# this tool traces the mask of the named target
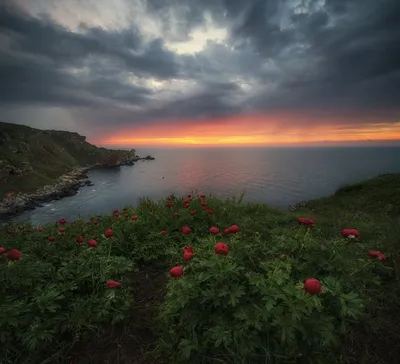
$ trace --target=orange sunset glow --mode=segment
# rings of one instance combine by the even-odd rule
[[[106,145],[130,145],[177,146],[243,146],[272,145],[277,146],[281,145],[304,144],[320,142],[344,142],[375,141],[400,141],[400,125],[392,123],[380,123],[372,120],[368,123],[357,123],[357,120],[339,123],[333,119],[331,123],[320,124],[307,122],[307,119],[296,119],[297,123],[290,123],[290,117],[242,116],[190,122],[184,121],[155,124],[124,129],[102,139],[95,140],[96,143]]]

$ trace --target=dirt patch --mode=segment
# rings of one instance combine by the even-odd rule
[[[157,354],[157,343],[158,337],[155,321],[159,306],[163,300],[166,292],[166,277],[164,269],[149,267],[142,267],[137,273],[132,276],[132,283],[134,298],[133,310],[136,316],[130,322],[122,327],[115,328],[106,334],[101,341],[101,343],[92,343],[78,349],[74,355],[67,362],[71,364],[155,364],[161,364],[163,363]]]

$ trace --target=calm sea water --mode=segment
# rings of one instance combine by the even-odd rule
[[[182,148],[148,149],[138,150],[139,155],[154,155],[157,160],[137,162],[133,167],[123,167],[113,170],[96,170],[89,172],[89,177],[95,186],[81,188],[77,195],[49,203],[43,207],[19,216],[17,220],[29,220],[34,224],[43,224],[61,218],[74,219],[79,216],[88,217],[92,214],[108,213],[114,208],[121,208],[128,204],[134,205],[140,197],[161,198],[171,193],[186,194],[194,190],[229,198],[234,194],[240,195],[245,190],[245,200],[269,204],[276,207],[285,207],[298,201],[321,197],[332,193],[344,184],[352,183],[387,172],[400,172],[400,147],[360,147],[340,148],[216,148],[204,149]]]

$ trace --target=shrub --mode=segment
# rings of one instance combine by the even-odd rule
[[[259,235],[250,240],[232,236],[227,242],[230,247],[228,256],[214,254],[215,239],[203,240],[195,250],[194,258],[187,263],[182,278],[171,278],[160,318],[165,328],[163,346],[173,363],[255,363],[259,362],[284,363],[306,358],[306,363],[322,359],[338,344],[342,334],[346,333],[350,324],[362,318],[364,311],[363,293],[379,284],[374,273],[382,269],[381,262],[368,259],[367,252],[356,242],[339,239],[325,243],[314,237],[312,230],[292,229],[291,234],[281,235],[279,228],[272,232],[265,241]],[[306,293],[303,288],[303,282],[310,277],[319,278],[323,287],[323,292],[317,295]]]
[[[123,284],[121,290],[114,290],[107,287],[107,280],[111,278],[119,279],[126,273],[132,270],[132,263],[123,257],[109,255],[109,246],[106,240],[101,241],[98,248],[91,248],[86,244],[78,245],[73,237],[77,235],[73,229],[68,235],[56,235],[55,242],[48,242],[45,233],[27,233],[16,239],[11,239],[6,244],[11,248],[17,246],[21,251],[21,259],[14,262],[8,261],[4,253],[0,258],[0,275],[1,279],[0,294],[0,356],[5,363],[23,358],[26,362],[37,362],[44,357],[58,356],[75,343],[100,334],[104,324],[113,324],[119,322],[128,316],[132,302],[130,290]]]

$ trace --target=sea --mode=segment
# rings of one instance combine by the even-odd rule
[[[49,223],[61,218],[71,220],[80,217],[87,219],[90,215],[111,213],[114,208],[122,209],[126,205],[135,205],[142,196],[157,200],[165,197],[170,194],[183,195],[195,191],[224,198],[245,194],[244,201],[262,203],[283,209],[290,205],[300,201],[318,198],[332,194],[340,187],[376,176],[383,173],[400,172],[400,147],[381,147],[344,147],[242,148],[149,148],[137,149],[137,154],[144,156],[150,154],[156,158],[152,161],[139,161],[133,166],[126,166],[116,169],[93,170],[87,173],[94,186],[82,187],[77,195],[48,203],[41,207],[18,216],[13,220],[28,221],[34,225]]]

